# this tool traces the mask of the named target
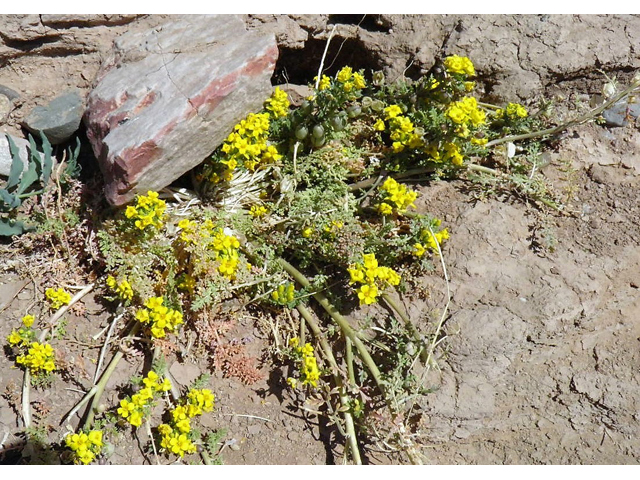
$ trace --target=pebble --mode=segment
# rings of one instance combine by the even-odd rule
[[[603,117],[605,120],[607,125],[613,127],[622,127],[628,125],[630,119],[636,119],[640,114],[640,103],[630,103],[625,99],[621,100],[603,112]]]
[[[34,108],[24,120],[23,126],[36,135],[40,130],[45,134],[52,145],[60,144],[70,139],[73,134],[78,130],[84,112],[83,105],[83,100],[77,91],[73,90],[65,93],[53,99],[45,106],[39,106]]]
[[[6,123],[7,119],[13,108],[13,102],[4,94],[0,93],[0,124]]]
[[[3,85],[0,85],[0,95],[2,95],[6,97],[12,101],[17,100],[21,97],[20,96],[17,92],[10,88]]]

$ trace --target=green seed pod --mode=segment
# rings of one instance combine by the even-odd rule
[[[313,107],[312,103],[307,100],[303,101],[300,107],[300,112],[304,115],[309,115],[311,112]]]
[[[312,139],[312,143],[315,148],[319,148],[323,146],[325,143],[325,138],[323,137],[318,138],[314,137]]]
[[[324,128],[322,125],[318,124],[313,127],[312,134],[315,139],[319,139],[324,137]]]
[[[362,108],[358,105],[352,105],[347,108],[347,114],[349,118],[357,118],[362,112]]]
[[[367,110],[371,108],[373,101],[371,98],[371,97],[366,96],[362,98],[361,103],[363,109]]]
[[[385,77],[383,72],[382,71],[378,71],[373,73],[373,84],[376,86],[380,86],[384,84],[385,82]]]
[[[382,101],[378,100],[374,100],[371,106],[372,110],[376,112],[381,112],[384,108],[384,104]]]
[[[308,134],[308,129],[304,125],[295,130],[295,136],[298,140],[302,140],[306,138]]]
[[[335,131],[342,131],[345,127],[345,123],[343,117],[336,115],[330,119],[330,123],[332,127]]]

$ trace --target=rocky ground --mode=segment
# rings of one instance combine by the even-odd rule
[[[638,189],[640,181],[640,133],[633,119],[610,118],[605,122],[572,127],[552,148],[545,174],[566,199],[564,213],[544,212],[512,195],[482,198],[470,182],[446,181],[421,183],[419,209],[442,218],[452,235],[443,252],[452,294],[437,371],[424,380],[435,392],[425,396],[415,413],[416,441],[429,464],[638,464],[639,393],[640,235]],[[388,75],[416,75],[432,66],[435,58],[454,53],[469,55],[479,72],[480,96],[491,102],[520,101],[532,106],[542,98],[554,99],[558,118],[569,118],[600,94],[607,75],[625,83],[640,65],[635,49],[640,39],[640,19],[636,16],[362,16],[351,15],[273,16],[245,16],[249,29],[275,32],[280,52],[273,83],[304,83],[313,77],[332,25],[338,24],[328,57],[334,70],[348,63],[357,68],[384,69]],[[31,15],[0,18],[0,99],[2,131],[24,137],[20,124],[36,106],[45,104],[70,87],[85,99],[114,38],[127,31],[141,31],[161,23],[163,17],[113,16],[95,17]],[[287,374],[268,363],[269,334],[251,318],[240,318],[230,336],[241,339],[261,363],[262,379],[248,386],[215,370],[211,385],[217,396],[217,409],[206,420],[208,428],[227,428],[221,457],[226,464],[340,464],[342,449],[327,419],[293,408],[294,399],[283,381]],[[89,338],[108,325],[111,319],[99,294],[91,294],[67,317],[65,361],[87,375],[58,381],[52,389],[31,391],[34,418],[53,442],[61,436],[60,420],[81,397],[81,391],[91,384],[98,353]],[[0,338],[5,338],[22,315],[40,298],[47,279],[30,269],[21,269],[22,253],[4,244],[0,261]],[[4,354],[0,358],[0,462],[14,463],[37,447],[23,443],[20,405],[22,374]],[[429,301],[408,296],[403,302],[414,320],[430,323],[446,304],[446,285],[440,270],[423,280]],[[169,366],[183,386],[212,367],[187,351],[184,362]],[[116,404],[116,385],[127,382],[146,359],[130,354],[111,380],[105,404]],[[121,437],[108,464],[140,464],[154,460]],[[363,452],[368,463],[407,463],[405,455],[372,445]],[[85,284],[92,279],[79,276],[68,283]],[[142,431],[139,444],[147,442]]]

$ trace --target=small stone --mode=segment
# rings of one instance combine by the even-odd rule
[[[603,112],[603,116],[608,126],[617,127],[622,127],[627,125],[629,121],[638,118],[640,115],[640,103],[630,103],[624,98]]]
[[[13,102],[4,94],[0,93],[0,124],[6,123],[6,121],[13,108]]]
[[[9,100],[13,101],[17,100],[21,97],[20,96],[17,92],[10,88],[3,85],[0,85],[0,95],[2,95],[6,96]]]
[[[40,131],[44,132],[51,144],[55,145],[63,143],[71,138],[71,137],[79,128],[83,113],[83,100],[78,92],[74,90],[65,93],[55,98],[44,107],[40,106],[34,108],[24,121],[23,126],[36,135]]]

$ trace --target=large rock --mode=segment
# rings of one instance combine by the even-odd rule
[[[278,54],[275,36],[247,32],[241,19],[235,15],[175,16],[150,31],[128,33],[116,40],[113,52],[98,73],[98,83],[89,96],[84,119],[87,127],[87,134],[104,175],[106,197],[113,205],[121,205],[150,189],[159,190],[200,163],[224,140],[234,125],[252,111],[259,111],[271,90],[270,81]]]

